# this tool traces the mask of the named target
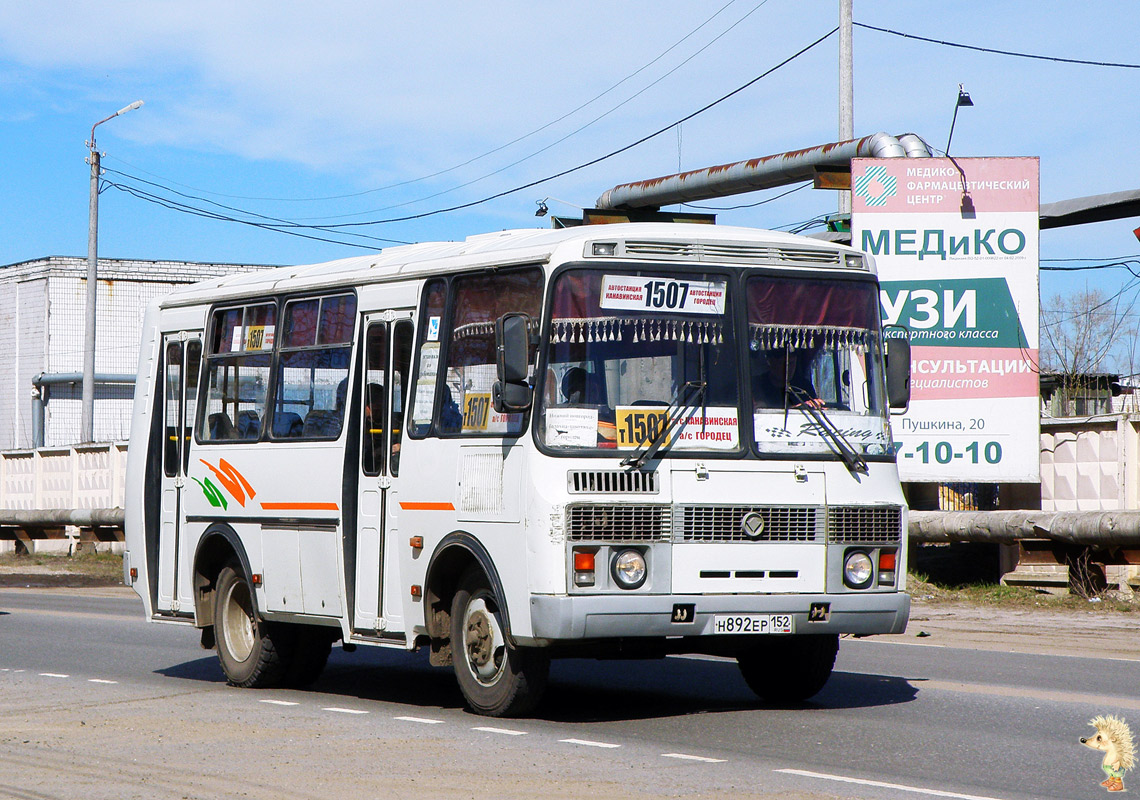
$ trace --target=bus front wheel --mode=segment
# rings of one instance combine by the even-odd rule
[[[522,715],[534,709],[545,688],[549,670],[549,659],[546,653],[536,648],[514,648],[507,642],[500,603],[481,570],[472,566],[462,577],[452,603],[451,616],[451,637],[454,668],[460,688],[470,708],[476,713],[496,717]]]
[[[281,650],[280,632],[257,616],[254,606],[251,588],[239,563],[231,562],[221,569],[215,586],[214,625],[218,655],[224,674],[231,685],[247,688],[266,687],[280,683],[285,674],[286,663]]]
[[[787,636],[767,636],[738,652],[737,658],[743,677],[751,689],[763,699],[773,703],[800,703],[821,691],[831,675],[838,650],[838,635],[828,634]]]

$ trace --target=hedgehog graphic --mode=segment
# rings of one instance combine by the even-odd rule
[[[1088,723],[1097,729],[1096,736],[1079,738],[1082,744],[1105,753],[1101,766],[1107,778],[1100,784],[1110,792],[1125,791],[1123,781],[1124,773],[1135,766],[1135,747],[1132,733],[1124,719],[1114,716],[1097,716]]]

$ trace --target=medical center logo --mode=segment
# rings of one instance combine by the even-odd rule
[[[887,168],[882,165],[867,166],[865,173],[861,176],[855,179],[853,188],[856,195],[864,199],[868,207],[884,206],[887,200],[897,194],[897,183],[895,177],[887,174]]]

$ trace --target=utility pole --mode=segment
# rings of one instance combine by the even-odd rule
[[[84,338],[84,350],[81,397],[82,405],[80,438],[83,443],[94,442],[94,396],[97,281],[98,200],[101,156],[96,146],[95,129],[98,125],[143,105],[143,101],[139,100],[92,125],[90,139],[87,143],[90,153],[87,160],[91,167],[90,186],[86,300]]]
[[[852,36],[853,0],[839,0],[839,122],[838,141],[848,141],[854,138],[853,107],[853,43]],[[838,211],[842,214],[851,212],[851,196],[849,190],[841,190],[838,194]]]

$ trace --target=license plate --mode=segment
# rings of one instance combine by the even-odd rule
[[[756,615],[714,615],[713,633],[718,634],[789,634],[794,633],[793,619],[790,614]]]

